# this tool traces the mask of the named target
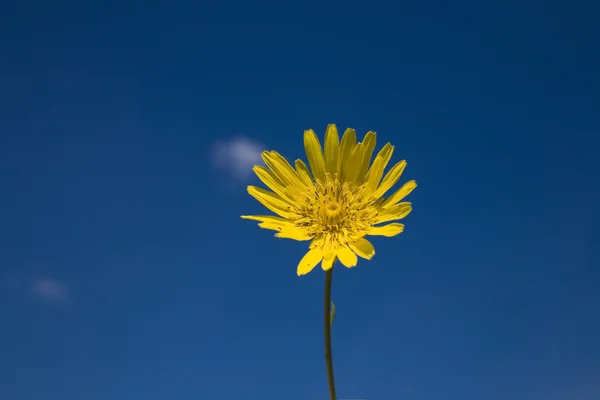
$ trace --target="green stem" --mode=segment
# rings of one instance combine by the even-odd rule
[[[327,369],[329,392],[330,400],[337,400],[335,386],[332,355],[331,344],[331,291],[333,267],[326,272],[325,290],[324,301],[324,330],[325,352],[325,356]]]

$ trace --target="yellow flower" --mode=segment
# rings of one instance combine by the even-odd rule
[[[416,187],[416,181],[409,181],[387,198],[382,197],[399,179],[406,165],[406,161],[400,161],[383,177],[384,170],[392,156],[394,147],[388,142],[370,163],[376,142],[376,134],[368,131],[362,142],[356,143],[356,131],[347,128],[340,143],[336,125],[330,124],[325,135],[324,154],[318,138],[313,130],[304,131],[304,144],[310,168],[301,160],[295,160],[295,168],[290,165],[286,159],[275,151],[266,151],[261,154],[267,167],[255,166],[253,170],[270,191],[254,186],[248,186],[248,192],[268,209],[279,216],[242,216],[242,218],[259,221],[259,227],[276,231],[275,237],[304,241],[311,240],[310,249],[302,259],[297,268],[298,275],[307,274],[321,261],[323,270],[331,269],[336,258],[346,267],[357,266],[357,256],[370,260],[375,253],[373,245],[364,237],[368,235],[395,236],[403,231],[404,225],[397,223],[378,225],[383,223],[402,219],[411,212],[411,203],[399,202]]]

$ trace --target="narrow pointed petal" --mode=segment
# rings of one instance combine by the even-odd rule
[[[363,159],[361,169],[358,176],[357,181],[358,185],[364,183],[365,181],[366,174],[370,166],[373,153],[374,149],[376,145],[376,132],[368,131],[363,140]]]
[[[404,225],[399,223],[389,223],[391,224],[376,227],[372,227],[368,234],[372,236],[379,236],[392,237],[402,233],[404,229]]]
[[[325,136],[325,155],[326,169],[328,173],[334,174],[337,170],[337,162],[339,150],[339,138],[337,128],[335,124],[329,124]]]
[[[301,179],[307,186],[311,186],[313,183],[312,177],[310,171],[306,165],[302,160],[299,159],[295,161],[295,163],[296,171]]]
[[[382,213],[378,215],[375,221],[376,224],[397,220],[401,219],[407,216],[411,212],[412,208],[410,202],[403,202],[385,209],[383,209]]]
[[[386,208],[394,205],[405,198],[409,194],[417,187],[416,181],[412,180],[407,182],[399,189],[382,203],[381,207]]]
[[[349,246],[357,255],[368,260],[370,260],[375,254],[375,250],[371,242],[366,239],[362,238],[352,243],[350,243]]]
[[[248,186],[247,191],[252,196],[256,199],[268,209],[272,211],[280,216],[287,219],[290,215],[291,206],[286,202],[278,195],[274,193],[265,190],[261,188],[252,186]]]
[[[260,180],[270,189],[277,194],[284,200],[291,204],[295,201],[286,193],[286,188],[284,183],[271,171],[264,167],[260,166],[254,166],[253,170]]]
[[[304,188],[305,186],[298,175],[285,158],[275,151],[263,152],[261,155],[265,163],[282,182],[287,186],[294,186],[300,189]]]
[[[260,223],[257,225],[261,228],[271,230],[278,232],[280,232],[284,229],[293,229],[293,227],[291,228],[286,228],[286,227],[279,224],[267,222],[262,222],[264,223]]]
[[[379,184],[383,175],[384,170],[392,156],[394,148],[390,143],[387,143],[378,154],[375,158],[375,160],[372,165],[367,174],[366,180],[368,184],[369,189],[373,192],[375,191]]]
[[[384,195],[389,189],[395,185],[400,178],[406,166],[406,161],[402,160],[392,167],[389,171],[385,176],[383,180],[379,186],[373,194],[373,197],[378,198]]]
[[[308,273],[313,270],[316,265],[322,260],[323,256],[321,250],[317,249],[310,249],[301,260],[297,268],[297,272],[298,276],[304,275]]]
[[[241,218],[244,219],[257,221],[263,223],[265,222],[273,224],[277,224],[281,226],[287,226],[292,227],[295,225],[290,221],[286,219],[274,216],[260,215],[254,216],[256,215],[242,215]]]
[[[251,220],[259,221],[258,226],[264,229],[273,230],[278,232],[275,236],[280,238],[284,238],[302,241],[310,240],[312,238],[305,235],[302,230],[298,228],[290,221],[286,219],[273,216],[260,216],[244,215],[240,218]]]
[[[338,163],[337,170],[338,176],[343,178],[345,173],[344,170],[349,160],[350,156],[356,145],[356,132],[354,129],[348,128],[343,135],[339,149]]]
[[[306,130],[304,133],[304,143],[305,149],[311,170],[314,177],[322,181],[325,181],[325,177],[326,167],[323,152],[319,141],[314,131],[312,130]]]
[[[358,143],[355,147],[353,151],[345,168],[345,175],[344,180],[348,182],[355,182],[359,174],[363,160],[363,143]]]
[[[289,239],[299,241],[307,241],[312,239],[312,237],[306,235],[301,229],[295,228],[283,227],[279,232],[275,234],[275,237],[280,238]]]

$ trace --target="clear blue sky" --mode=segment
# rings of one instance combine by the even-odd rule
[[[214,164],[214,151],[240,136],[294,159],[303,156],[302,131],[311,127],[322,135],[328,123],[378,132],[380,140],[396,144],[395,160],[409,160],[402,182],[415,178],[420,185],[410,198],[414,208],[400,237],[375,241],[377,256],[352,270],[336,269],[332,293],[338,309],[333,334],[339,398],[378,400],[588,400],[600,398],[599,150],[600,66],[598,6],[578,1],[478,1],[342,2],[334,4],[304,2],[136,1],[7,1],[0,15],[0,400],[144,400],[249,399],[326,400],[327,394],[322,339],[322,271],[298,279],[295,266],[306,250],[305,243],[279,240],[238,215],[265,212],[244,190],[256,181]]]

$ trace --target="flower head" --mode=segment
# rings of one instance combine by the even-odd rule
[[[401,202],[416,186],[416,181],[409,181],[387,198],[383,197],[399,179],[406,165],[405,161],[398,162],[383,176],[384,171],[392,156],[394,146],[388,143],[382,148],[371,163],[376,141],[376,134],[368,131],[362,142],[357,143],[355,130],[347,128],[340,143],[336,126],[332,124],[327,127],[323,152],[320,142],[313,130],[304,131],[304,145],[310,168],[301,160],[296,160],[293,168],[284,157],[274,151],[266,151],[261,154],[267,168],[258,165],[253,168],[258,177],[271,191],[253,186],[248,186],[248,192],[268,209],[279,216],[242,216],[242,218],[259,221],[259,227],[276,231],[276,237],[310,242],[309,250],[299,263],[297,270],[298,276],[310,272],[320,261],[324,270],[331,269],[336,258],[346,267],[357,266],[357,256],[370,260],[375,253],[374,247],[364,236],[371,235],[392,237],[402,232],[405,227],[399,223],[379,224],[402,219],[411,212],[411,203]]]

